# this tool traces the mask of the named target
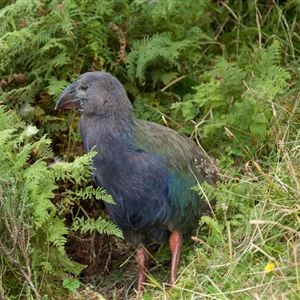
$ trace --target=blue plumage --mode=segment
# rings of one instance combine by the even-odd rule
[[[158,230],[158,224],[162,224],[168,217],[168,213],[170,210],[168,181],[170,181],[170,176],[157,155],[149,154],[134,147],[126,142],[115,141],[109,144],[108,154],[103,148],[100,155],[97,155],[94,160],[94,166],[101,166],[101,168],[95,168],[93,175],[94,179],[97,184],[104,187],[115,199],[116,204],[112,205],[108,204],[106,206],[109,213],[112,219],[122,230],[126,239],[135,245],[138,245],[144,241],[144,238],[160,241],[167,238],[167,232],[166,228]]]
[[[126,239],[136,246],[143,244],[150,240],[160,242],[170,238],[170,247],[172,255],[171,282],[175,280],[181,244],[181,236],[189,233],[197,227],[199,217],[208,211],[208,203],[192,190],[193,186],[204,181],[213,184],[218,178],[216,169],[205,153],[190,140],[163,126],[134,118],[132,111],[132,106],[123,87],[117,79],[107,73],[97,72],[85,73],[64,92],[56,107],[77,108],[81,110],[80,131],[86,152],[94,149],[98,152],[93,161],[93,177],[96,184],[106,189],[114,197],[115,205],[105,204],[111,218],[122,230]],[[142,290],[141,285],[144,279],[143,263],[139,273],[138,289]],[[146,256],[144,251],[141,255],[144,261]]]

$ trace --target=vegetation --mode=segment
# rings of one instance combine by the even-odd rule
[[[200,226],[193,243],[185,246],[178,284],[171,290],[161,283],[167,278],[164,266],[155,266],[149,275],[149,283],[144,299],[278,299],[297,299],[300,292],[300,224],[299,220],[300,176],[300,124],[299,63],[300,44],[299,1],[251,1],[231,0],[227,1],[195,0],[189,1],[171,0],[159,1],[137,0],[132,1],[110,0],[93,1],[19,0],[0,2],[0,152],[0,298],[57,299],[69,293],[80,299],[84,284],[78,281],[83,266],[68,258],[65,248],[68,235],[75,232],[84,236],[97,232],[121,237],[121,232],[104,217],[104,212],[91,213],[87,208],[100,205],[98,200],[113,201],[103,190],[93,188],[90,181],[90,162],[94,153],[82,155],[77,127],[78,116],[71,112],[61,115],[54,111],[55,101],[65,86],[83,72],[90,70],[106,70],[116,75],[125,86],[133,103],[138,117],[162,123],[175,129],[201,143],[208,153],[215,158],[223,176],[223,181],[217,187],[203,186],[194,187],[199,193],[216,198],[215,215],[199,219]],[[128,278],[128,288],[136,276],[133,272]],[[127,293],[123,290],[115,294],[124,298]],[[110,273],[111,282],[117,277]],[[96,286],[101,292],[103,283]],[[165,256],[163,250],[156,255]]]

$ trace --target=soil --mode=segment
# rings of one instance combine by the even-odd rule
[[[136,275],[136,269],[134,257],[134,251],[127,246],[124,241],[117,238],[98,234],[96,233],[91,236],[85,236],[73,233],[68,236],[68,241],[66,246],[66,250],[68,254],[73,260],[87,266],[82,272],[80,278],[85,285],[98,292],[103,295],[107,299],[127,299],[133,297],[135,293],[133,288],[135,283]]]

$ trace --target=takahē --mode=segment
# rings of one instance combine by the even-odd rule
[[[77,109],[81,112],[80,125],[80,131],[86,153],[94,148],[97,152],[93,160],[93,179],[97,186],[105,188],[113,197],[116,204],[105,204],[111,218],[123,232],[125,239],[137,247],[136,257],[138,269],[137,291],[142,292],[145,279],[148,256],[144,246],[149,241],[162,242],[168,240],[171,253],[171,270],[169,284],[175,284],[183,237],[197,227],[199,221],[199,217],[208,211],[209,205],[208,201],[202,198],[191,188],[198,183],[207,182],[213,185],[218,179],[218,172],[214,165],[206,154],[191,140],[166,127],[150,122],[137,119],[133,116],[133,108],[121,83],[109,73],[101,72],[89,72],[81,75],[78,79],[65,89],[56,105],[56,109]]]

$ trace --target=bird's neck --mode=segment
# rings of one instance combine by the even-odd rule
[[[115,111],[108,115],[102,117],[96,116],[86,116],[83,114],[80,121],[80,129],[81,133],[84,143],[85,151],[90,151],[94,146],[101,147],[100,151],[105,155],[105,152],[109,152],[113,151],[113,146],[130,143],[133,124],[133,118],[132,111],[131,109],[127,111]]]

